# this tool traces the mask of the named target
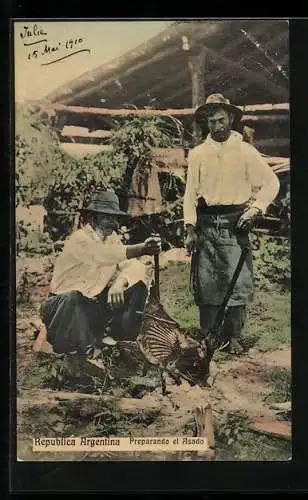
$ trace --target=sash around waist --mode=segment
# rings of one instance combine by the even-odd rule
[[[199,199],[197,207],[197,214],[212,215],[229,215],[239,213],[243,213],[243,211],[248,207],[247,203],[235,205],[215,205],[209,206],[202,200],[204,199]]]
[[[210,206],[212,207],[198,205],[197,212],[197,227],[203,227],[218,226],[221,228],[235,228],[236,225],[239,218],[243,213],[247,206],[246,203],[242,205],[228,205]]]

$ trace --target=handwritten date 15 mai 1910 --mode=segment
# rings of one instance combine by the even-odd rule
[[[66,40],[57,41],[52,43],[48,41],[47,34],[43,27],[36,24],[29,26],[23,26],[23,31],[20,32],[20,36],[23,40],[24,47],[30,47],[26,57],[29,61],[43,57],[45,61],[42,65],[49,65],[72,56],[81,52],[86,52],[90,53],[90,50],[82,47],[84,39],[80,37],[73,37]],[[55,59],[49,61],[43,56],[52,55],[58,52],[58,53]]]
[[[30,60],[34,58],[38,58],[39,56],[43,56],[47,54],[51,54],[56,52],[60,50],[62,48],[70,50],[77,48],[83,41],[83,39],[79,37],[80,38],[66,40],[66,41],[57,43],[52,45],[48,43],[44,43],[44,45],[39,48],[36,47],[36,48],[28,53],[28,60]]]

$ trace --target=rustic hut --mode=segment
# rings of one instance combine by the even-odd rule
[[[288,20],[203,20],[176,22],[153,38],[113,61],[84,74],[45,97],[44,106],[57,112],[55,122],[63,148],[75,155],[99,152],[110,148],[109,139],[115,120],[120,117],[137,115],[162,117],[171,126],[176,127],[179,122],[185,132],[177,147],[172,150],[154,150],[154,160],[160,171],[170,172],[185,180],[187,144],[191,144],[191,135],[196,132],[193,116],[194,109],[208,94],[219,91],[244,110],[242,122],[247,138],[267,157],[270,164],[281,177],[284,193],[289,180],[289,158],[290,154],[288,57],[289,31]]]

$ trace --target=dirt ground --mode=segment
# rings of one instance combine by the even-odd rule
[[[194,408],[210,403],[214,415],[217,456],[216,460],[288,460],[291,456],[291,441],[251,431],[249,424],[256,421],[287,422],[291,426],[291,416],[279,412],[273,407],[273,403],[283,402],[283,391],[275,394],[277,387],[272,383],[277,379],[276,374],[290,373],[291,363],[291,348],[289,342],[278,340],[272,349],[265,350],[257,343],[242,356],[232,357],[221,352],[216,361],[218,372],[213,388],[193,386],[184,381],[178,386],[167,379],[167,394],[163,396],[159,385],[146,389],[133,398],[122,386],[105,393],[86,391],[81,391],[77,384],[71,391],[65,390],[56,391],[42,384],[42,374],[46,369],[48,356],[33,352],[34,332],[41,302],[47,295],[52,268],[53,256],[35,258],[20,257],[17,263],[16,373],[17,377],[17,453],[20,460],[178,460],[193,460],[197,459],[192,453],[172,454],[123,454],[73,453],[33,453],[31,448],[33,436],[86,436],[112,435],[157,436],[195,434]],[[167,266],[161,277],[163,301],[168,305],[167,284],[175,269]],[[257,320],[262,323],[262,316]]]

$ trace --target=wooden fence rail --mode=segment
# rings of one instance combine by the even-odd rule
[[[184,116],[191,116],[195,113],[195,108],[171,109],[165,109],[161,110],[157,109],[116,109],[76,106],[65,105],[56,103],[45,103],[41,106],[46,109],[62,112],[77,114],[104,116]],[[280,112],[289,113],[289,103],[281,103],[279,104],[265,104],[253,105],[239,106],[245,113],[266,112]]]

